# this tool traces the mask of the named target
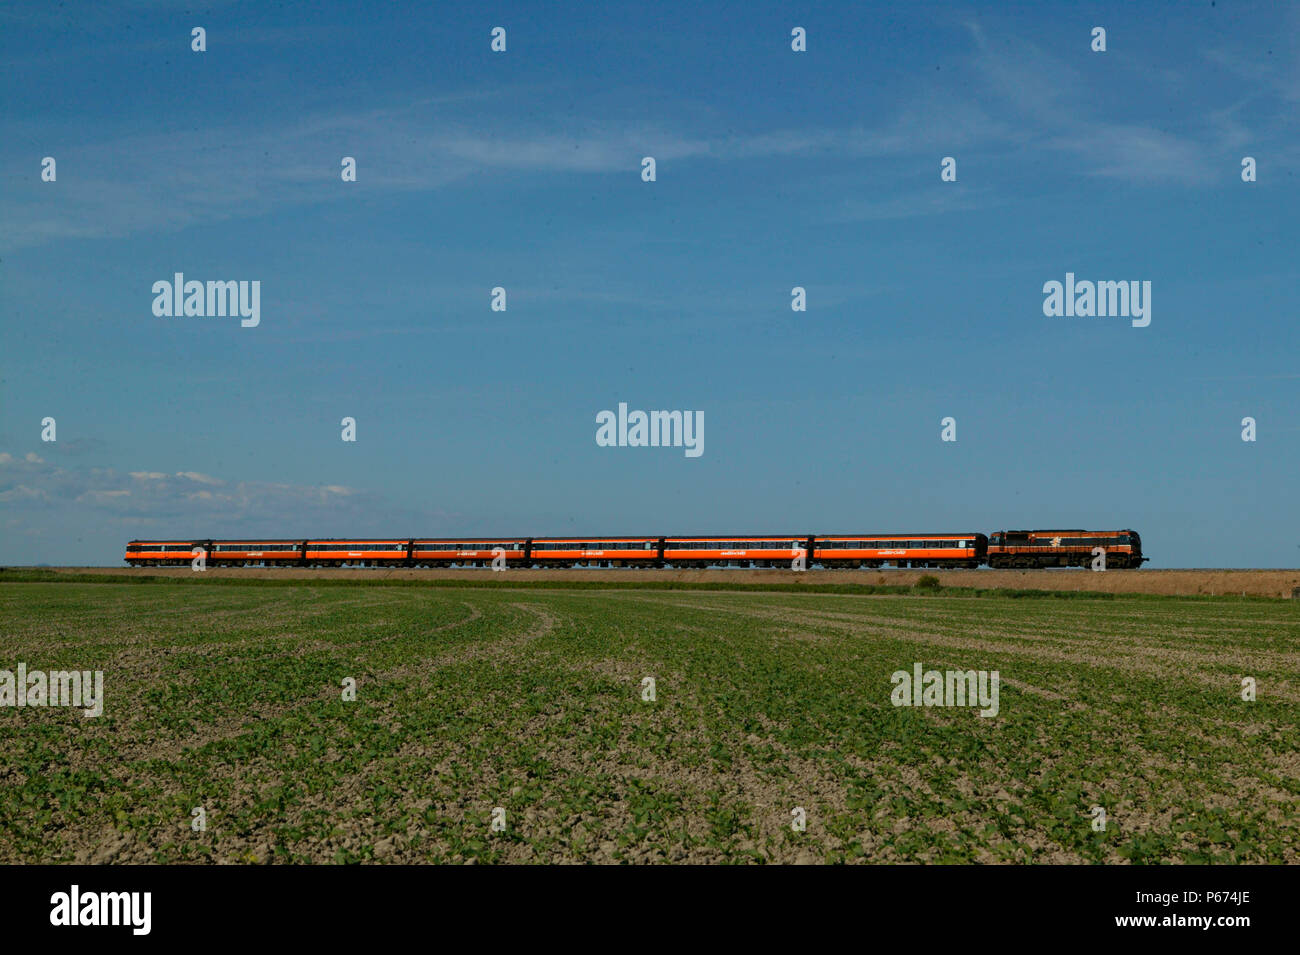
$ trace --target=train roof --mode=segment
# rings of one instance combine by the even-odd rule
[[[1078,528],[1050,528],[1048,529],[1016,530],[1006,530],[1001,533],[1016,534],[1104,534],[1137,533],[1129,528],[1110,530],[1090,530]]]
[[[301,543],[305,542],[309,538],[299,537],[297,538],[262,538],[208,539],[215,543]]]
[[[786,533],[728,534],[666,535],[665,540],[725,540],[748,539],[784,539],[788,538],[805,539],[813,535],[804,532],[802,533]]]
[[[814,536],[821,539],[850,538],[854,539],[865,538],[889,538],[893,537],[921,539],[928,538],[941,538],[985,536],[984,532],[968,530],[964,531],[938,532],[884,532],[874,531],[864,532],[820,534]]]
[[[534,541],[567,542],[596,541],[641,540],[658,540],[661,535],[564,535],[562,536],[549,536],[526,538]]]

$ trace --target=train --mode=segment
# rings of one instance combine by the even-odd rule
[[[1035,568],[1092,566],[1098,548],[1104,549],[1106,569],[1140,568],[1145,560],[1139,534],[1131,529],[1108,531],[1059,529],[937,533],[869,533],[817,535],[757,535],[502,537],[359,539],[131,540],[123,558],[132,567],[188,565],[200,551],[209,567],[279,566],[302,567],[486,567],[502,557],[507,567],[627,567],[631,568],[788,567],[798,560],[807,568],[843,569],[906,568]]]

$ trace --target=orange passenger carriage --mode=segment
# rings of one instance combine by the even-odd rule
[[[579,538],[568,537],[564,538],[539,538],[530,540],[529,561],[532,565],[544,567],[551,566],[625,567],[656,567],[661,565],[661,538],[647,537],[587,537]]]
[[[663,560],[674,567],[702,568],[712,566],[729,566],[788,567],[801,554],[807,563],[811,563],[810,550],[811,537],[804,535],[767,535],[761,536],[730,535],[726,536],[686,536],[664,538]]]
[[[955,532],[939,534],[890,534],[868,533],[852,535],[819,536],[815,538],[814,559],[825,568],[876,568],[889,564],[899,567],[976,568],[985,561],[989,538],[980,532]]]
[[[300,540],[220,540],[208,542],[207,564],[214,567],[227,566],[297,566],[303,563],[305,541]]]
[[[411,540],[376,540],[372,539],[352,540],[309,540],[305,542],[305,563],[314,566],[402,566],[408,563]]]
[[[524,563],[527,555],[527,540],[522,538],[508,539],[478,538],[433,539],[417,539],[412,542],[411,561],[415,566],[444,567],[455,565],[479,567],[490,566],[499,551],[509,566]]]

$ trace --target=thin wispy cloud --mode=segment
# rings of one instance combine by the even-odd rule
[[[1080,162],[1084,174],[1149,184],[1158,183],[1192,186],[1213,182],[1218,174],[1215,168],[1222,152],[1251,138],[1240,123],[1230,124],[1222,111],[1195,134],[1174,132],[1154,125],[1100,117],[1084,95],[1089,88],[1080,71],[1019,37],[1000,37],[995,43],[979,23],[968,21],[966,27],[976,48],[973,61],[988,89],[1035,142]]]
[[[661,162],[706,161],[720,164],[788,159],[934,158],[963,148],[1006,152],[1034,144],[1076,160],[1087,175],[1133,181],[1197,185],[1213,180],[1219,151],[1251,141],[1253,134],[1229,104],[1206,112],[1201,136],[1094,115],[1079,93],[1086,88],[1078,71],[1018,36],[1000,34],[994,40],[977,21],[963,24],[972,44],[969,66],[984,88],[982,99],[958,89],[925,88],[901,109],[873,124],[768,129],[736,134],[670,128],[659,122],[523,119],[510,109],[478,110],[476,105],[511,94],[490,90],[426,93],[406,102],[357,111],[314,112],[286,124],[206,123],[199,128],[116,135],[106,128],[88,142],[80,129],[45,130],[46,139],[75,144],[61,150],[59,190],[14,189],[0,249],[8,250],[67,239],[94,239],[177,231],[194,225],[267,215],[293,206],[331,202],[353,194],[337,188],[339,158],[358,155],[359,188],[369,193],[435,192],[483,174],[568,174],[635,175],[645,154]],[[965,206],[889,200],[892,204],[843,213],[865,219],[933,214]],[[35,181],[36,169],[27,155],[19,163],[11,159],[2,173],[8,182]],[[1267,68],[1266,80],[1284,93],[1292,88],[1282,69]],[[1233,68],[1252,72],[1231,54],[1217,50],[1206,56]]]
[[[885,221],[983,210],[1002,202],[989,190],[974,190],[964,187],[954,186],[946,189],[917,190],[881,199],[854,198],[845,200],[824,220],[830,223]]]
[[[190,470],[172,472],[151,470],[121,472],[106,468],[60,466],[46,461],[33,452],[18,455],[0,452],[0,505],[23,504],[23,517],[35,528],[53,519],[50,512],[57,512],[60,520],[80,520],[88,530],[106,524],[127,523],[191,536],[208,532],[204,528],[241,528],[248,533],[280,533],[282,528],[304,533],[326,533],[315,528],[329,528],[365,533],[375,519],[408,527],[414,520],[437,524],[443,517],[437,512],[415,512],[397,506],[371,491],[338,484],[309,485],[251,480],[230,480]]]

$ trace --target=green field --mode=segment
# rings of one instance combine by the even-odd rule
[[[983,597],[935,592],[887,595],[506,587],[21,582],[0,584],[0,669],[102,669],[106,712],[96,720],[69,708],[0,707],[0,862],[467,862],[1298,862],[1300,602],[1264,599]],[[1000,713],[986,720],[970,707],[894,707],[890,674],[924,668],[1000,671]],[[1258,700],[1242,701],[1242,677],[1258,681]],[[506,809],[504,833],[490,830],[494,806]],[[642,700],[642,678],[655,678],[657,700]],[[1106,831],[1093,831],[1093,806],[1106,809]],[[204,808],[207,831],[191,830],[193,808]],[[791,830],[794,808],[806,810],[806,832]],[[357,700],[343,701],[341,683],[356,679]]]

